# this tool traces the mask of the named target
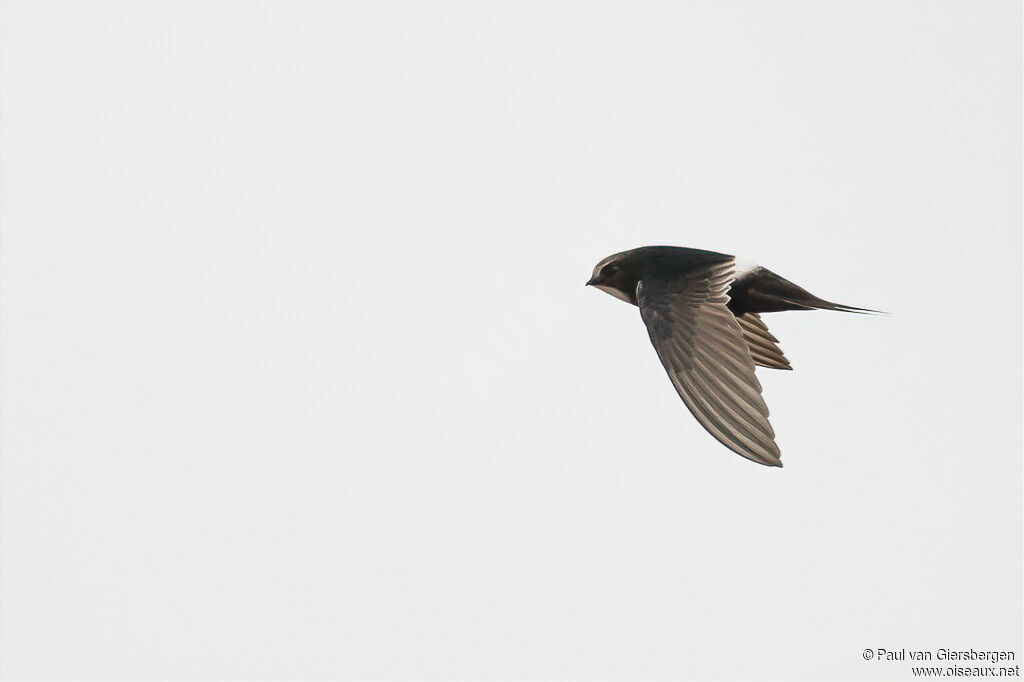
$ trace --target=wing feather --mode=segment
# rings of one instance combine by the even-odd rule
[[[778,340],[768,329],[757,313],[746,313],[735,317],[742,331],[744,340],[748,346],[752,360],[757,365],[769,368],[789,370],[793,368],[778,345]]]
[[[768,420],[769,411],[761,395],[761,386],[754,374],[755,357],[771,359],[774,339],[759,320],[741,323],[726,306],[728,299],[727,291],[734,278],[735,262],[730,259],[726,262],[703,266],[667,281],[643,281],[638,288],[639,307],[653,344],[677,392],[699,423],[724,445],[742,456],[765,465],[781,466],[780,452],[774,441],[774,432]],[[749,333],[747,328],[764,330]]]

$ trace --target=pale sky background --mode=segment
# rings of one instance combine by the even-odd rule
[[[355,2],[20,2],[2,3],[2,122],[0,675],[11,680],[558,679],[909,680],[909,664],[864,662],[863,648],[1016,649],[1022,640],[1021,235],[1021,10],[1019,2]],[[613,252],[654,242],[714,249],[755,260],[829,300],[892,311],[891,318],[800,312],[765,316],[796,371],[759,371],[786,467],[770,470],[733,455],[702,430],[673,392],[635,309],[584,285],[596,261]]]

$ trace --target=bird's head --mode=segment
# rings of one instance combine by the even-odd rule
[[[640,276],[631,257],[632,252],[623,252],[605,258],[595,266],[591,279],[587,282],[587,286],[594,286],[621,300],[637,305],[636,291]]]

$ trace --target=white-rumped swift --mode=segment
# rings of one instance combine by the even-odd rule
[[[731,255],[696,249],[666,246],[647,246],[615,254],[599,261],[587,283],[638,307],[661,361],[680,397],[700,424],[726,447],[746,458],[767,466],[782,466],[767,407],[761,395],[761,386],[755,375],[755,366],[786,370],[793,369],[759,315],[770,312],[819,309],[870,314],[877,311],[833,303],[820,298],[763,267],[742,261]]]

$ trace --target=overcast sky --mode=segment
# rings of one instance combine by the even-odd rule
[[[7,2],[2,7],[1,307],[0,674],[7,679],[562,679],[909,680],[910,664],[862,660],[864,648],[1016,649],[1021,642],[1021,11],[1019,2],[313,2]],[[765,316],[796,371],[758,370],[786,468],[766,469],[730,453],[694,422],[665,376],[636,309],[584,285],[596,261],[618,250],[659,243],[712,249],[751,258],[827,299],[892,312],[888,318],[817,312]]]

